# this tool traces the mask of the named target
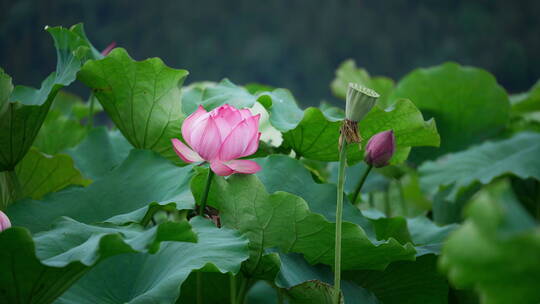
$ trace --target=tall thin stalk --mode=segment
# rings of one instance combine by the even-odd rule
[[[199,216],[204,217],[204,212],[206,205],[214,173],[209,167],[209,170],[206,181],[205,188],[204,188],[199,207]],[[197,304],[203,304],[203,296],[202,291],[203,285],[202,272],[197,272],[196,282],[197,284]],[[231,279],[231,287],[232,289],[233,279],[235,285],[234,275]],[[231,301],[234,299],[231,293]],[[235,302],[237,297],[234,297]],[[236,286],[235,288],[234,293],[236,290]]]
[[[237,298],[236,278],[234,274],[230,273],[229,275],[230,285],[230,303],[233,304],[237,304]]]
[[[203,294],[202,290],[203,284],[202,272],[201,271],[197,271],[196,274],[196,298],[197,304],[202,304],[204,303]]]
[[[360,191],[368,176],[373,166],[372,165],[368,165],[368,166],[360,180],[355,189],[352,199],[352,204],[355,204],[360,193]]]
[[[339,304],[340,300],[340,296],[341,264],[341,251],[342,223],[343,203],[343,199],[345,179],[345,173],[347,152],[346,148],[347,144],[345,139],[342,139],[340,146],[339,167],[338,176],[337,193],[336,216],[335,250],[334,273],[334,282],[335,294],[334,303]]]
[[[214,173],[209,167],[209,170],[204,190],[201,199],[199,207],[199,214],[200,216],[204,216],[204,212],[206,205],[211,185],[214,174]]]
[[[245,299],[247,292],[248,287],[250,283],[250,279],[249,278],[245,278],[241,280],[240,285],[237,296],[237,301],[239,304],[243,304],[245,301]]]

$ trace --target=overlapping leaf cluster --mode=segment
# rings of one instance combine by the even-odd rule
[[[117,48],[104,58],[89,42],[81,26],[48,28],[58,52],[57,70],[43,82],[41,89],[13,86],[7,73],[0,72],[0,162],[1,206],[15,226],[0,234],[0,303],[220,303],[233,298],[252,303],[331,303],[334,293],[332,276],[335,223],[336,169],[339,130],[344,111],[327,103],[301,110],[290,90],[259,85],[239,86],[228,80],[182,85],[189,72],[168,67],[158,58],[134,61],[125,49]],[[381,99],[358,126],[364,142],[378,132],[394,129],[397,149],[390,166],[370,174],[359,202],[345,201],[342,267],[344,271],[343,293],[345,303],[443,303],[479,300],[467,288],[476,291],[483,303],[531,303],[540,299],[530,279],[540,268],[534,257],[538,252],[539,184],[538,133],[524,132],[539,110],[537,89],[510,98],[487,71],[451,63],[412,72],[397,83],[387,77],[372,77],[349,60],[339,67],[331,87],[337,97],[343,97],[348,82],[357,82],[380,91]],[[209,193],[209,204],[219,212],[221,227],[191,212],[202,193],[208,168],[182,163],[171,148],[170,139],[181,136],[181,122],[200,105],[210,110],[224,104],[248,108],[262,114],[260,150],[251,157],[263,167],[258,174],[215,178]],[[346,194],[351,195],[364,169],[362,144],[349,146]],[[95,106],[59,89],[77,80],[86,85]],[[101,110],[113,122],[113,128],[94,127],[90,122]],[[501,288],[508,276],[520,281],[520,288]],[[469,216],[462,226],[462,208],[472,199]],[[506,185],[492,190],[493,182]]]

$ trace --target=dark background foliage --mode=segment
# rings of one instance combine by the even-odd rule
[[[495,74],[500,83],[511,92],[526,91],[540,76],[540,0],[474,0],[412,1],[402,0],[380,1],[279,0],[267,1],[240,0],[230,1],[207,0],[119,1],[102,0],[90,1],[60,0],[41,1],[35,0],[0,0],[0,65],[14,78],[15,83],[37,85],[55,66],[55,54],[49,37],[43,30],[45,25],[69,25],[84,21],[89,37],[100,50],[113,41],[127,49],[134,58],[160,57],[170,66],[190,70],[189,82],[203,80],[219,80],[225,76],[237,83],[257,82],[291,89],[303,105],[316,104],[323,99],[332,100],[329,84],[339,63],[348,58],[352,58],[375,75],[385,75],[397,79],[414,68],[433,65],[450,60],[484,68]]]

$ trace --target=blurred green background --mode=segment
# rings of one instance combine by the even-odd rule
[[[333,101],[329,85],[334,76],[334,71],[343,60],[351,58],[374,75],[383,75],[398,79],[414,68],[435,65],[448,60],[484,68],[495,74],[499,82],[511,93],[527,90],[540,76],[540,0],[407,1],[403,0],[377,1],[284,0],[264,1],[242,0],[228,1],[206,0],[131,1],[19,0],[0,0],[0,64],[14,79],[15,83],[37,86],[55,67],[55,55],[49,35],[43,31],[45,25],[71,25],[83,21],[90,39],[98,49],[103,49],[112,41],[127,49],[131,56],[139,60],[149,57],[159,56],[170,66],[191,71],[187,83],[203,80],[217,81],[226,77],[239,84],[257,82],[291,89],[303,106],[317,104],[324,99]],[[71,89],[87,95],[85,90],[76,87]]]

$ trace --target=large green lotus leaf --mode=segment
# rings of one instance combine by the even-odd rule
[[[109,131],[104,127],[98,127],[90,131],[85,139],[76,147],[65,151],[68,154],[74,159],[76,167],[80,169],[86,177],[95,180],[100,178],[121,164],[128,155],[133,146],[128,142],[118,130],[113,131]]]
[[[385,218],[382,214],[368,219],[364,216],[360,210],[345,200],[343,220],[360,226],[373,244],[380,244],[391,238],[398,240],[401,244],[414,243],[417,251],[417,256],[432,253],[438,254],[443,240],[457,225],[452,225],[439,227],[425,217],[408,218],[400,217]],[[335,202],[337,190],[335,184],[320,184],[313,181],[310,174],[299,161],[283,155],[273,155],[263,159],[256,159],[263,169],[256,174],[269,192],[284,191],[300,196],[307,202],[311,211],[321,215],[331,222],[335,222],[335,205],[327,202]]]
[[[175,204],[179,209],[188,208],[193,205],[193,198],[189,188],[189,181],[191,177],[191,166],[180,168],[151,151],[143,150],[132,150],[128,158],[118,167],[87,187],[72,187],[59,192],[48,195],[42,200],[34,200],[28,199],[20,201],[10,206],[7,211],[8,216],[12,219],[12,223],[17,226],[23,226],[34,232],[46,230],[54,220],[62,216],[67,216],[84,223],[109,222],[117,223],[140,222],[146,214],[150,203],[156,202],[162,205]]]
[[[432,209],[433,219],[437,224],[442,225],[462,222],[463,218],[463,208],[470,200],[482,187],[481,183],[476,183],[457,191],[455,190],[453,185],[440,187],[438,192],[436,192],[432,199]]]
[[[275,288],[265,281],[257,281],[249,290],[246,296],[246,304],[272,304],[279,303],[279,296]]]
[[[62,304],[127,303],[175,303],[180,293],[180,286],[186,279],[192,271],[199,269],[209,272],[238,273],[241,263],[248,258],[247,240],[236,231],[225,228],[216,228],[212,222],[200,217],[195,217],[190,222],[198,237],[198,243],[186,243],[172,242],[162,245],[160,250],[155,254],[134,253],[111,258],[103,262],[87,274],[61,297],[56,303]]]
[[[525,209],[532,215],[540,219],[540,181],[532,178],[526,179],[522,179],[515,177],[511,177],[510,180],[512,189],[515,193],[516,197]]]
[[[406,210],[403,210],[402,214],[406,214],[408,216],[417,216],[423,214],[432,210],[433,206],[432,201],[428,199],[427,195],[422,191],[420,183],[420,178],[419,173],[415,170],[411,170],[401,177],[396,184],[398,192],[404,201],[406,205]]]
[[[290,91],[285,89],[276,89],[266,88],[253,94],[249,92],[246,88],[236,85],[226,78],[217,84],[207,83],[202,83],[191,85],[184,89],[184,97],[182,106],[184,113],[188,115],[193,113],[200,104],[208,111],[218,107],[224,104],[228,104],[238,108],[252,108],[258,101],[265,107],[269,114],[269,120],[272,126],[281,132],[285,132],[296,127],[301,120],[304,112],[299,108],[297,103]]]
[[[327,161],[337,161],[339,157],[338,154],[338,146],[339,130],[341,125],[341,121],[329,120],[320,109],[311,107],[304,111],[304,116],[300,123],[293,129],[287,132],[283,133],[283,142],[282,147],[288,149],[292,149],[298,156],[316,160]],[[359,161],[362,157],[357,145],[351,145],[347,148],[349,149],[350,160]]]
[[[341,108],[335,106],[327,102],[323,101],[320,105],[319,108],[329,120],[336,121],[340,121],[344,119],[345,119],[345,111]]]
[[[381,95],[378,101],[379,105],[387,106],[388,98],[395,85],[392,79],[385,77],[371,77],[368,72],[368,71],[362,68],[357,68],[354,60],[349,59],[343,62],[336,71],[336,75],[330,86],[334,95],[345,100],[349,83],[357,83],[374,90]]]
[[[190,303],[211,304],[216,303],[230,303],[231,295],[231,278],[233,277],[231,273],[211,272],[205,272],[204,269],[199,271],[193,271],[181,285],[180,296],[176,301],[177,304]],[[237,295],[245,282],[246,289],[256,280],[247,280],[241,275],[242,271],[240,270],[239,274],[235,276],[235,291]]]
[[[89,225],[80,223],[68,218],[63,218],[55,224],[53,229],[45,232],[39,233],[32,239],[28,231],[21,227],[11,228],[0,234],[0,245],[2,249],[0,253],[0,303],[51,303],[92,267],[102,260],[115,255],[136,252],[156,252],[159,248],[159,243],[165,241],[194,242],[198,239],[187,221],[177,222],[167,222],[149,229],[145,229],[137,224],[126,226],[102,225]]]
[[[396,140],[396,145],[397,149],[394,156],[391,160],[391,164],[397,164],[405,161],[408,156],[410,147],[427,146],[439,147],[440,143],[440,139],[435,122],[432,118],[425,122],[422,114],[414,104],[410,100],[404,99],[400,99],[395,101],[391,107],[384,109],[378,105],[373,108],[359,124],[360,132],[366,143],[369,138],[382,131],[393,130]]]
[[[93,89],[94,93],[111,119],[133,146],[140,149],[151,149],[172,160],[179,160],[171,147],[170,139],[180,136],[181,123],[186,116],[182,113],[181,90],[182,83],[189,73],[185,70],[180,70],[167,67],[159,58],[153,58],[142,61],[134,61],[123,48],[116,48],[106,57],[100,60],[89,60],[82,68],[78,75],[78,79]]]
[[[260,259],[257,264],[255,268],[248,268],[252,265],[247,263],[247,270],[250,276],[251,277],[257,279],[270,281],[274,280],[279,270],[280,261],[279,260],[279,254],[265,251]]]
[[[12,171],[18,163],[28,151],[42,124],[46,116],[57,89],[52,90],[54,79],[54,75],[50,75],[44,82],[42,86],[45,86],[46,96],[52,96],[43,103],[38,105],[28,104],[22,104],[26,99],[15,99],[24,101],[22,102],[16,101],[0,100],[0,171]],[[11,93],[11,79],[0,69],[0,81],[5,82],[6,78],[9,82],[9,93]],[[34,89],[20,87],[19,92],[25,89],[29,91]],[[40,95],[36,89],[35,95]],[[31,102],[34,100],[27,100]]]
[[[287,294],[290,294],[292,289],[292,296],[299,291],[297,286],[309,281],[317,281],[329,284],[333,284],[333,273],[329,267],[324,265],[310,265],[300,254],[290,253],[287,254],[279,253],[281,264],[280,271],[275,281],[277,286],[284,289]],[[342,290],[345,304],[375,304],[379,303],[376,297],[369,291],[361,287],[350,281],[342,280]],[[313,291],[318,294],[326,289]]]
[[[419,216],[407,219],[407,226],[410,236],[414,243],[417,251],[417,257],[429,254],[434,254],[439,255],[442,247],[449,234],[460,226],[456,224],[451,224],[443,226],[439,226],[425,216]]]
[[[386,218],[381,214],[371,218],[366,218],[358,208],[345,201],[343,217],[345,221],[359,225],[363,230],[368,238],[375,244],[380,244],[382,240],[393,238],[404,244],[408,242],[414,243],[418,256],[431,253],[439,254],[441,245],[449,233],[458,227],[455,225],[439,226],[423,216],[412,218],[395,217],[391,218]],[[331,222],[335,222],[335,203],[330,204],[327,202],[335,202],[337,190],[335,184],[320,184],[315,182],[308,171],[299,161],[283,155],[272,155],[266,158],[254,160],[261,165],[262,170],[256,173],[268,192],[285,191],[302,197],[308,204],[311,211],[321,215]]]
[[[435,117],[442,140],[441,149],[427,148],[419,149],[412,159],[417,162],[427,159],[433,159],[440,155],[450,152],[462,150],[472,144],[478,143],[497,134],[508,123],[510,106],[507,94],[492,75],[486,71],[478,68],[464,67],[454,63],[446,63],[436,67],[416,69],[404,77],[398,84],[391,96],[392,100],[399,98],[409,98],[428,118]]]
[[[84,102],[81,97],[78,96],[63,90],[60,90],[55,99],[51,109],[60,111],[63,115],[69,118],[81,121],[82,120],[90,115],[90,101]],[[92,112],[94,115],[102,112],[103,110],[102,106],[97,101],[94,103]]]
[[[377,239],[385,239],[392,237],[403,243],[409,242],[414,244],[417,257],[429,254],[439,255],[443,244],[450,233],[460,226],[456,224],[439,225],[435,222],[422,215],[414,217],[409,217],[395,216],[388,219],[385,214],[378,210],[373,208],[363,209],[364,215],[373,223],[377,235]]]
[[[510,96],[511,106],[511,114],[523,114],[531,112],[540,111],[540,80],[538,80],[530,89],[528,92]]]
[[[33,146],[37,147],[41,152],[49,154],[55,154],[63,151],[68,148],[72,148],[78,144],[84,139],[88,132],[88,128],[80,123],[79,121],[66,117],[58,110],[51,109],[48,114],[34,142]]]
[[[383,303],[394,304],[414,304],[418,303],[435,304],[444,304],[448,303],[448,284],[444,276],[438,273],[437,268],[437,258],[433,255],[427,255],[417,258],[417,261],[401,261],[392,263],[383,271],[352,271],[344,273],[344,277],[369,290]]]
[[[425,145],[438,146],[440,141],[434,121],[424,121],[422,115],[412,102],[404,99],[397,101],[392,107],[385,110],[377,104],[359,124],[360,133],[365,143],[376,133],[392,129],[395,132],[397,151],[390,162],[394,164],[405,161],[412,146],[421,146]],[[320,109],[314,108],[308,108],[304,113],[303,119],[296,128],[283,134],[284,142],[283,146],[292,148],[296,154],[306,158],[324,161],[339,161],[338,145],[339,131],[342,122],[326,117]],[[363,158],[363,152],[357,144],[348,146],[348,163],[355,163]]]
[[[85,138],[89,131],[88,127],[80,123],[83,119],[89,116],[90,110],[88,103],[84,103],[78,96],[63,91],[59,91],[54,100],[47,116],[37,136],[34,141],[33,146],[38,147],[40,151],[49,154],[55,154],[77,145]],[[96,101],[93,112],[95,114],[102,111],[100,104]]]
[[[40,90],[23,86],[12,87],[10,78],[0,68],[0,116],[0,171],[13,170],[16,165],[24,156],[32,144],[46,116],[51,104],[60,88],[74,82],[76,74],[80,68],[82,60],[89,57],[90,44],[87,39],[80,24],[69,29],[58,27],[47,27],[46,30],[52,35],[57,52],[57,69],[43,81]]]
[[[194,82],[182,88],[182,110],[184,114],[188,115],[196,111],[198,105],[202,104],[202,95],[206,87],[210,86],[214,86],[217,84],[214,82]]]
[[[332,285],[316,280],[310,280],[290,288],[287,292],[291,304],[330,304],[335,303],[335,296],[336,290]],[[341,298],[340,303],[344,303]]]
[[[485,304],[513,303],[520,304],[540,302],[540,291],[538,284],[540,276],[540,229],[537,222],[526,212],[516,199],[510,188],[506,183],[492,185],[487,189],[471,204],[466,209],[467,220],[456,232],[451,235],[444,246],[440,262],[440,268],[446,272],[451,283],[460,288],[473,287],[480,295],[481,302]]]
[[[375,244],[380,244],[382,240],[393,238],[404,244],[409,242],[414,243],[418,256],[431,253],[439,254],[442,243],[449,233],[458,227],[455,225],[439,226],[423,216],[411,218],[397,217],[385,218],[383,214],[378,213],[375,217],[366,218],[358,208],[345,201],[343,219],[360,226],[371,241]],[[300,196],[308,203],[310,210],[323,216],[330,222],[335,222],[335,205],[327,202],[335,202],[337,190],[336,186],[332,184],[321,184],[314,182],[308,170],[305,169],[299,161],[283,155],[272,155],[263,159],[256,159],[263,169],[256,174],[269,192],[284,191]]]
[[[454,200],[459,192],[476,183],[487,184],[498,177],[507,174],[511,174],[524,179],[531,177],[540,180],[540,138],[540,134],[536,133],[524,132],[515,135],[511,138],[495,142],[487,142],[478,146],[472,147],[465,151],[446,156],[436,161],[425,163],[419,168],[422,187],[433,194],[442,186],[452,186],[451,190],[446,194],[446,198]]]
[[[194,112],[200,104],[208,111],[218,107],[224,104],[228,104],[238,108],[247,108],[252,107],[257,100],[257,97],[249,93],[245,88],[236,85],[227,79],[223,79],[222,81],[216,84],[205,84],[197,86],[191,86],[186,89],[187,100],[182,105],[183,112],[188,115]]]
[[[210,202],[220,210],[221,220],[224,226],[236,229],[246,234],[250,241],[250,259],[246,265],[248,273],[257,269],[266,248],[279,247],[284,253],[293,252],[302,253],[310,263],[322,263],[333,266],[334,254],[335,223],[329,222],[322,215],[310,212],[307,202],[295,195],[279,191],[270,195],[258,178],[252,175],[234,175],[226,179],[217,176],[214,180]],[[410,244],[401,245],[393,238],[374,244],[359,225],[348,222],[343,222],[343,248],[342,265],[343,269],[382,269],[392,261],[399,260],[413,259],[415,252],[414,247]],[[200,172],[192,182],[192,186],[195,196],[199,197],[206,173]]]
[[[56,79],[55,83],[61,84],[65,86],[70,84],[76,79],[76,75],[85,61],[91,59],[99,59],[104,57],[93,47],[85,33],[83,24],[79,23],[67,29],[60,26],[52,27],[47,26],[45,30],[49,32],[53,38],[57,52],[57,64],[56,71],[54,74]],[[39,97],[43,100],[47,99],[43,95]]]
[[[262,92],[258,94],[258,101],[268,110],[272,126],[281,132],[286,132],[296,127],[301,121],[303,116],[303,112],[299,107],[291,92],[285,89],[276,89],[270,92]]]
[[[325,217],[328,221],[335,222],[335,204],[337,192],[337,187],[333,184],[321,184],[317,183],[313,180],[309,171],[299,161],[284,155],[272,155],[268,157],[256,160],[263,169],[256,174],[261,181],[268,192],[272,193],[278,191],[282,191],[291,193],[301,197],[308,203],[311,212],[317,213]],[[346,201],[344,207],[344,220],[361,226],[369,238],[375,241],[376,240],[374,229],[368,219],[366,219],[358,209]]]
[[[20,183],[23,197],[29,197],[33,199],[40,199],[45,195],[49,193],[58,191],[70,185],[76,185],[85,186],[91,183],[91,180],[83,178],[80,171],[75,167],[72,159],[69,155],[59,154],[51,156],[40,152],[35,148],[31,148],[24,158],[16,166],[15,171]]]

